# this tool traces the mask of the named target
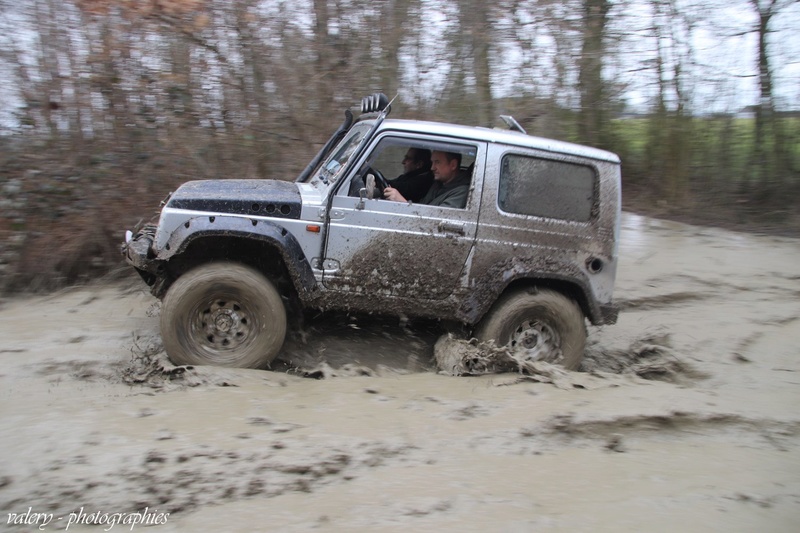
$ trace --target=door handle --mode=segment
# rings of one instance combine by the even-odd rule
[[[438,228],[439,232],[444,233],[452,233],[460,235],[465,235],[465,225],[446,221],[439,221]]]

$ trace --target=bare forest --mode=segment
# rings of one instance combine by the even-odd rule
[[[734,7],[711,0],[497,0],[115,0],[0,0],[0,290],[45,290],[108,274],[120,268],[123,231],[151,218],[165,196],[186,180],[209,178],[295,178],[360,96],[380,91],[397,98],[392,115],[494,127],[499,114],[512,114],[530,134],[582,143],[614,151],[623,159],[623,196],[626,208],[653,215],[776,233],[800,235],[800,110],[797,75],[786,69],[796,31],[788,21],[800,19],[797,0],[739,0]],[[754,58],[742,71],[721,62],[710,64],[700,42],[729,45],[720,55]],[[745,83],[754,96],[741,95]]]

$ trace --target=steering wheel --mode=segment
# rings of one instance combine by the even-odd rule
[[[380,171],[372,167],[370,167],[367,172],[373,174],[375,177],[375,182],[382,198],[384,188],[391,186],[389,183]]]

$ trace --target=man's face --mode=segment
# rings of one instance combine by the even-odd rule
[[[442,152],[434,151],[432,154],[432,170],[435,180],[446,184],[456,177],[458,164],[457,158],[448,161],[446,154]]]
[[[413,149],[409,149],[406,154],[402,162],[404,173],[408,173],[419,168],[420,166],[419,162],[415,158],[415,154]]]

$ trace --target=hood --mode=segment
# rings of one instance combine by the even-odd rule
[[[232,179],[228,180],[214,180],[192,181],[185,183],[172,194],[167,204],[169,208],[216,213],[265,216],[272,217],[299,219],[302,205],[300,194],[296,183],[273,180],[253,180]]]

